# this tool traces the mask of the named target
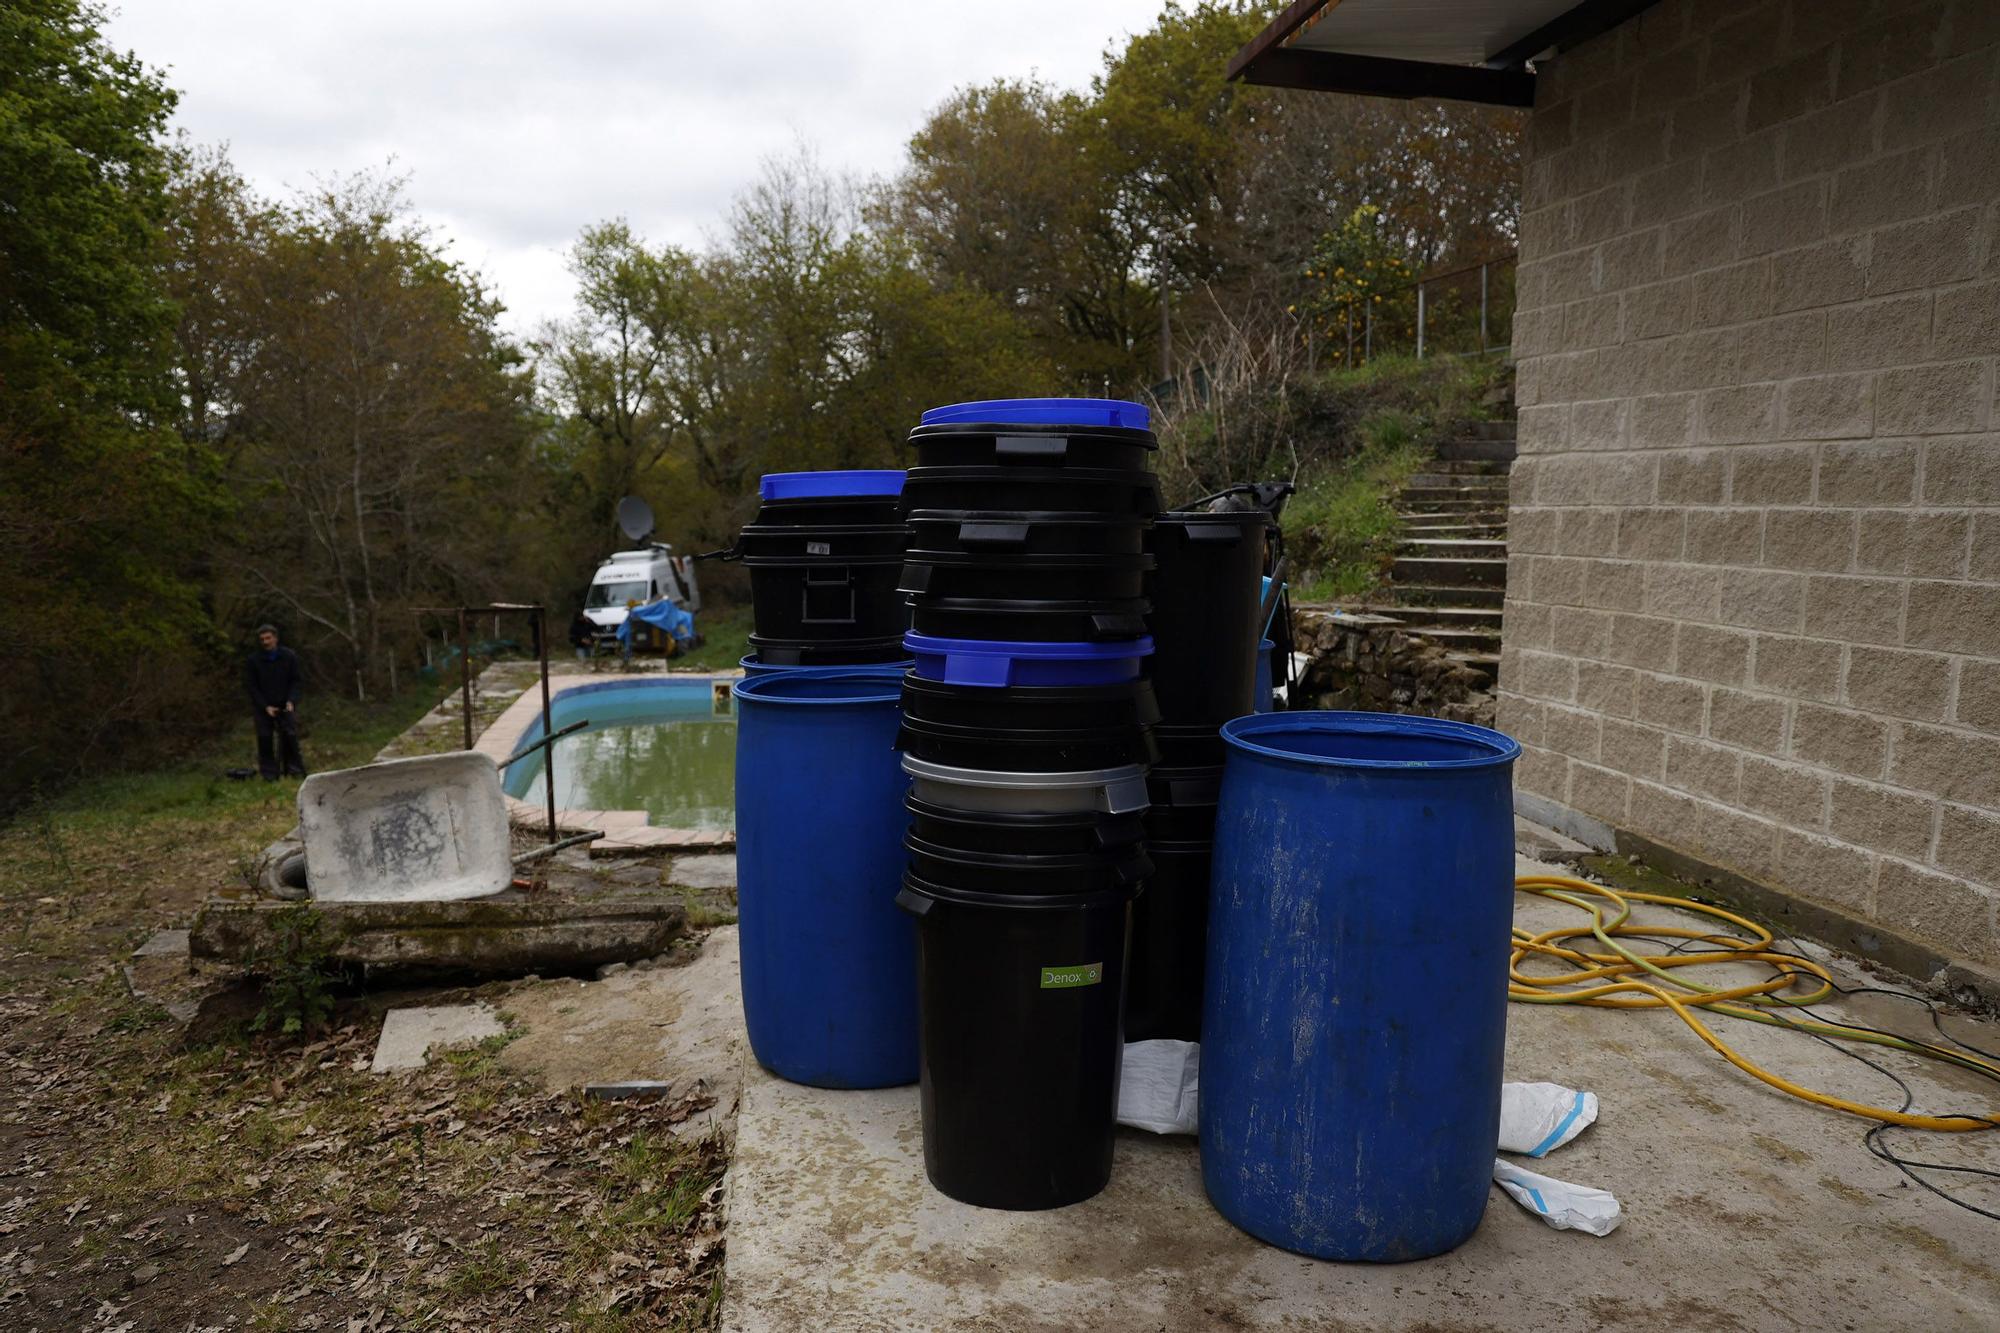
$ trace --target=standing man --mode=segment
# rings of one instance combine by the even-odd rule
[[[261,776],[267,781],[275,781],[283,775],[306,777],[298,736],[296,706],[301,694],[302,675],[296,653],[280,645],[276,628],[268,623],[258,627],[259,650],[251,654],[245,666],[245,683],[253,708]]]

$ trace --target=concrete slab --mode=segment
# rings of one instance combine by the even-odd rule
[[[736,1106],[747,1056],[735,927],[712,930],[693,957],[683,965],[622,972],[601,982],[547,981],[516,988],[503,1002],[520,1035],[500,1054],[503,1065],[538,1077],[552,1090],[623,1080],[661,1080],[671,1082],[678,1097],[702,1082],[716,1098],[715,1116],[686,1122],[697,1130],[727,1115]]]
[[[422,1067],[433,1049],[455,1046],[469,1046],[506,1033],[494,1009],[484,1002],[466,1005],[394,1009],[387,1013],[370,1070],[376,1074]]]
[[[1927,1194],[1863,1148],[1864,1121],[1806,1105],[1737,1073],[1669,1013],[1519,1006],[1510,1009],[1508,1078],[1565,1082],[1600,1094],[1601,1122],[1534,1169],[1618,1194],[1625,1225],[1605,1240],[1550,1230],[1494,1189],[1482,1229],[1458,1252],[1425,1262],[1383,1267],[1316,1262],[1269,1247],[1234,1229],[1205,1202],[1194,1141],[1120,1130],[1113,1184],[1097,1200],[1051,1213],[1009,1215],[947,1201],[925,1182],[916,1089],[844,1094],[795,1087],[748,1069],[729,1184],[729,1254],[723,1328],[738,1333],[924,1328],[928,1330],[1092,1329],[1096,1333],[1285,1330],[1534,1328],[1539,1333],[1609,1329],[2000,1327],[2000,1274],[1993,1258],[1993,1223]],[[1723,1020],[1725,1037],[1755,1061],[1842,1096],[1898,1102],[1888,1080],[1818,1043],[1785,1031]],[[1869,1054],[1910,1081],[1921,1105],[1950,1110],[1993,1106],[1992,1086],[1872,1048]],[[2000,1135],[1899,1135],[1906,1155],[2000,1168]],[[1918,1007],[1882,1000],[1825,1006],[1916,1032],[1927,1023]],[[1560,906],[1522,898],[1518,920],[1537,929],[1581,918]],[[1948,1020],[1974,1045],[2000,1047],[2000,1025]],[[1936,1177],[1992,1208],[2000,1192]]]
[[[158,931],[134,952],[134,959],[172,958],[186,961],[189,956],[189,940],[190,932],[186,929],[164,929]]]
[[[328,928],[330,959],[343,964],[407,974],[508,976],[589,971],[608,963],[634,961],[659,955],[681,935],[688,914],[677,892],[588,882],[549,891],[508,890],[482,898],[449,902],[318,903],[315,909]],[[218,899],[203,905],[190,934],[193,957],[242,962],[273,946],[286,904]]]
[[[704,890],[733,889],[737,887],[737,866],[735,853],[679,856],[674,859],[664,880],[672,885]]]

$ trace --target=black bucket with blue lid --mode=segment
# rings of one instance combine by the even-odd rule
[[[1138,403],[1106,399],[1053,398],[990,400],[963,403],[927,410],[908,439],[919,467],[964,467],[1088,468],[1150,470],[1157,447],[1148,409]]]

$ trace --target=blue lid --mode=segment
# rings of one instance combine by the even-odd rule
[[[842,471],[802,472],[766,474],[760,480],[760,496],[764,500],[837,497],[900,496],[906,475],[902,470],[847,470]]]
[[[1016,659],[1069,661],[1131,658],[1150,655],[1155,651],[1152,637],[1106,642],[1031,642],[972,640],[935,637],[909,632],[904,635],[904,645],[911,653],[1006,657]]]
[[[936,407],[923,412],[919,422],[924,425],[972,423],[1149,429],[1150,410],[1142,404],[1125,400],[1059,397],[981,400]]]

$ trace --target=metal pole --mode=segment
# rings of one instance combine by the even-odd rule
[[[1425,327],[1426,307],[1424,283],[1418,282],[1417,287],[1416,357],[1422,360],[1425,350]]]
[[[1489,284],[1488,263],[1482,262],[1480,266],[1480,317],[1479,328],[1481,353],[1488,351],[1488,326]]]
[[[532,608],[532,620],[539,648],[542,732],[545,737],[552,735],[549,674],[549,652],[545,608],[539,604]],[[544,756],[544,781],[546,798],[547,836],[551,845],[557,841],[557,831],[554,762],[555,746],[551,743]]]
[[[468,752],[474,747],[470,663],[469,622],[465,608],[459,608],[458,620],[461,655],[461,691],[465,748]]]

